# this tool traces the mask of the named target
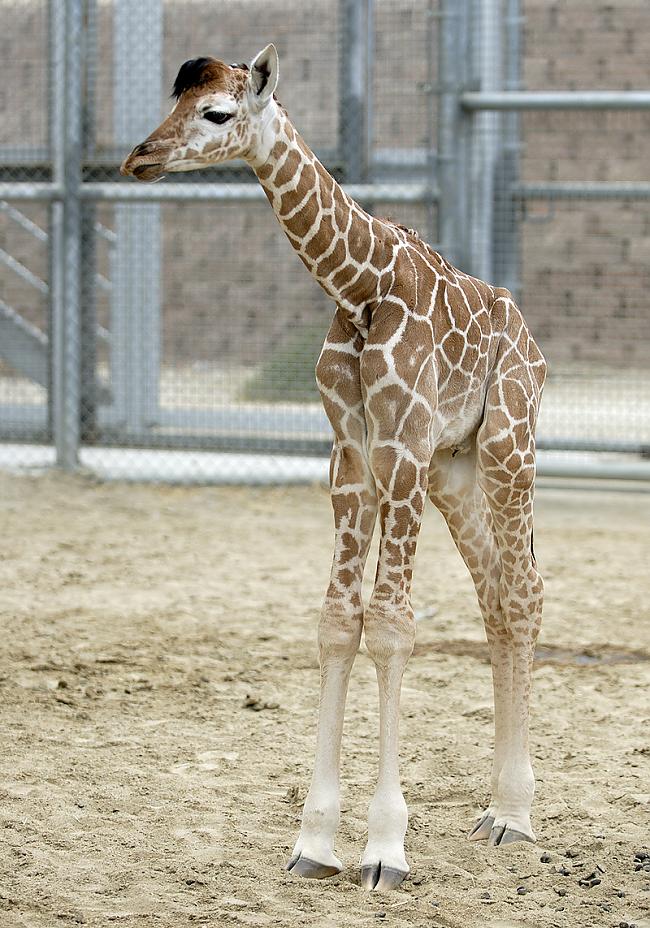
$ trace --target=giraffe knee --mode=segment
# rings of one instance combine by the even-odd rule
[[[326,603],[323,609],[318,629],[318,641],[321,663],[331,660],[344,660],[353,657],[357,652],[360,641],[363,622],[362,612],[353,605],[346,605],[341,603],[331,604]]]
[[[428,442],[420,443],[415,447],[401,449],[392,445],[376,444],[369,447],[369,458],[370,468],[378,488],[385,494],[390,486],[390,494],[396,501],[407,500],[415,502],[417,510],[421,515],[428,482],[428,471],[430,456]]]
[[[412,609],[407,605],[400,607],[384,604],[370,604],[364,617],[364,632],[365,642],[372,659],[378,667],[384,667],[396,659],[405,664],[413,650],[416,632]]]

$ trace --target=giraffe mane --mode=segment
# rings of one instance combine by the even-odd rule
[[[395,221],[389,217],[381,217],[382,221],[388,223],[394,227],[399,229],[412,236],[419,240],[421,238],[417,230],[399,223]]]
[[[181,66],[175,80],[171,96],[178,100],[182,94],[191,89],[199,88],[214,81],[224,80],[229,69],[223,62],[211,57],[197,57],[186,61]]]

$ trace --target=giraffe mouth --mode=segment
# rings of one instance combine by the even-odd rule
[[[159,179],[163,176],[164,166],[160,163],[155,163],[136,166],[131,172],[136,179],[143,182],[151,182]]]
[[[124,176],[134,176],[138,181],[149,182],[160,179],[166,169],[166,164],[173,146],[170,142],[149,139],[136,146],[125,159],[120,168],[120,173]]]

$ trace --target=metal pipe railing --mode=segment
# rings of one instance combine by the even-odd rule
[[[48,232],[41,228],[38,224],[34,222],[26,216],[19,210],[10,205],[8,202],[0,200],[0,212],[4,213],[17,224],[34,238],[40,242],[47,243],[49,237]]]
[[[650,109],[650,91],[601,91],[597,92],[577,91],[505,91],[503,92],[465,92],[459,95],[459,103],[464,109],[480,111],[485,110],[618,110]]]
[[[594,200],[603,199],[650,199],[650,182],[552,182],[550,183],[529,183],[516,186],[512,191],[512,196],[517,199],[568,199],[581,198]]]
[[[64,194],[63,187],[55,183],[15,181],[17,182],[0,182],[0,200],[49,202],[62,199]]]
[[[83,198],[101,201],[124,202],[215,201],[235,202],[266,201],[264,191],[259,185],[246,183],[240,184],[224,183],[190,184],[169,182],[154,186],[130,182],[114,183],[86,182],[81,186],[80,193]],[[416,203],[436,200],[439,195],[438,190],[428,184],[416,183],[406,183],[398,186],[390,184],[358,184],[344,185],[343,189],[353,198],[363,203],[385,202],[396,203]]]
[[[11,270],[24,281],[44,295],[48,294],[49,290],[48,284],[31,271],[31,270],[0,247],[0,262]]]
[[[159,185],[146,185],[129,182],[84,182],[79,185],[79,196],[86,200],[119,202],[219,201],[238,202],[265,201],[264,193],[260,185],[248,183],[178,183],[170,182]],[[364,203],[422,203],[435,202],[439,197],[439,190],[430,184],[406,182],[402,184],[359,184],[343,185],[343,189],[354,199]],[[22,201],[54,201],[64,199],[64,189],[56,184],[21,182],[0,182],[0,199]]]

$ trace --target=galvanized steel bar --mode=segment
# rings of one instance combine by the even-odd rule
[[[47,231],[27,217],[19,210],[11,206],[8,202],[0,200],[0,212],[4,213],[23,229],[40,242],[47,243],[49,237]]]
[[[424,163],[428,177],[434,182],[436,175],[436,147],[437,101],[436,97],[437,87],[437,80],[436,76],[437,60],[436,47],[438,26],[438,0],[428,0],[426,12],[425,43],[426,65],[426,82],[423,87],[426,97],[426,138],[427,146],[424,150],[425,158]],[[435,203],[431,202],[426,206],[426,239],[431,244],[438,241],[438,212]]]
[[[550,183],[529,183],[517,186],[513,191],[513,196],[519,199],[574,199],[581,198],[593,200],[606,199],[650,199],[650,183],[644,182],[552,182]]]
[[[343,164],[344,178],[351,183],[360,183],[366,178],[368,168],[366,94],[368,50],[367,13],[368,0],[340,0],[341,36],[339,133],[340,156]]]
[[[127,182],[85,182],[80,185],[79,194],[82,199],[109,202],[122,202],[219,201],[241,202],[262,201],[266,199],[262,188],[254,183],[187,183],[170,181],[154,185],[146,185]],[[362,203],[434,203],[439,197],[439,189],[431,184],[406,182],[402,184],[344,184],[344,189],[352,198]],[[62,186],[47,183],[8,182],[0,184],[0,199],[12,201],[54,201],[63,199],[64,193]]]
[[[267,201],[262,189],[257,183],[193,183],[165,182],[153,185],[131,182],[109,183],[85,182],[81,190],[82,198],[100,201],[135,203],[182,201],[220,201],[234,202]],[[354,199],[364,203],[382,202],[403,203],[415,203],[436,201],[440,192],[429,184],[413,183],[397,184],[354,184],[344,185],[344,190]]]
[[[461,266],[465,263],[465,252],[463,231],[465,227],[467,185],[462,182],[466,167],[465,162],[466,121],[458,104],[458,96],[462,89],[463,67],[467,57],[463,53],[463,38],[468,19],[457,0],[440,0],[438,43],[438,114],[436,167],[439,188],[438,203],[438,239],[442,251],[453,261]]]
[[[500,129],[501,119],[499,114],[488,110],[473,112],[470,124],[470,201],[468,235],[469,246],[466,269],[472,274],[486,281],[494,281],[495,209],[495,180],[503,142]],[[502,62],[500,0],[479,0],[478,15],[475,26],[478,46],[474,58],[478,63],[476,78],[483,92],[492,92],[500,89],[502,77]]]
[[[0,247],[0,263],[2,263],[28,284],[43,294],[48,294],[49,290],[48,284],[36,275],[28,268],[3,249]]]
[[[469,110],[586,110],[621,110],[650,109],[650,91],[603,91],[599,92],[577,91],[529,91],[475,92],[463,92],[460,97],[460,103],[463,108]]]
[[[513,190],[519,184],[521,143],[520,128],[520,115],[516,110],[502,114],[502,133],[501,154],[497,169],[495,182],[493,270],[493,282],[508,289],[519,299],[521,237],[519,204],[513,199]],[[505,40],[503,85],[507,91],[517,91],[520,85],[521,53],[521,30],[523,21],[520,8],[521,0],[506,0],[504,31]]]
[[[17,371],[30,380],[44,387],[48,387],[48,339],[40,329],[25,320],[9,305],[0,298],[0,356],[5,360]]]
[[[602,461],[588,460],[565,459],[546,457],[539,457],[537,465],[537,475],[541,477],[552,477],[588,479],[650,481],[650,463],[640,460],[624,460],[614,461],[610,459]]]
[[[82,0],[53,0],[52,83],[52,149],[54,182],[64,193],[63,200],[55,203],[52,208],[51,353],[51,417],[57,464],[64,469],[73,471],[78,465],[80,397],[80,275],[81,245],[81,205],[79,187],[81,180],[82,134],[81,111],[82,70],[81,65],[82,33]]]
[[[63,188],[58,184],[39,182],[0,182],[0,200],[23,201],[30,201],[45,202],[59,200],[63,198]]]
[[[371,175],[374,158],[374,110],[375,106],[374,95],[375,32],[375,0],[365,0],[366,12],[365,68],[364,85],[365,109],[365,144],[366,174]],[[368,179],[364,176],[363,180]]]
[[[115,400],[126,433],[130,436],[144,432],[155,421],[158,409],[161,332],[161,282],[162,278],[160,197],[155,196],[137,206],[134,201],[116,200],[115,217],[116,244],[112,269],[114,274],[111,307],[112,330],[111,375]],[[114,31],[114,93],[113,97],[115,142],[124,146],[125,152],[146,137],[161,118],[163,6],[162,0],[150,0],[145,4],[137,4],[129,0],[115,0],[113,21]]]
[[[96,436],[97,412],[99,389],[97,373],[97,288],[101,285],[97,270],[97,243],[95,234],[96,216],[96,203],[84,199],[81,209],[81,294],[80,298],[81,378],[80,439],[82,443],[93,442]],[[97,0],[84,0],[85,18],[83,33],[83,94],[82,127],[83,162],[87,163],[94,153],[96,137],[97,78],[98,48],[98,19]]]

